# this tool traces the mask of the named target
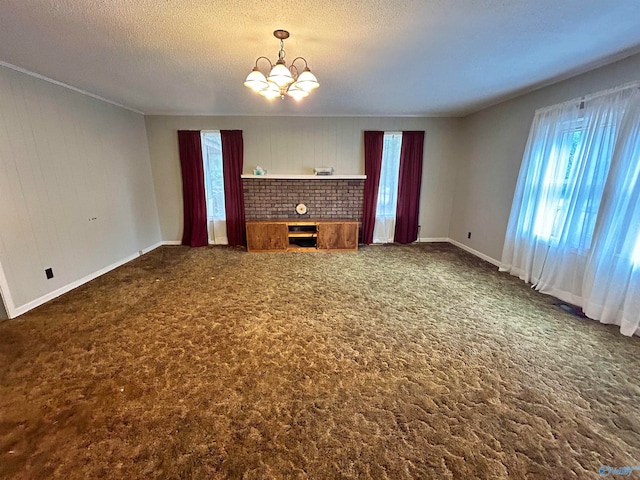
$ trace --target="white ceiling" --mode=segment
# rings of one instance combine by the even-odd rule
[[[640,51],[640,0],[306,0],[275,1],[271,0],[0,0],[0,60],[86,91],[147,114],[284,115],[383,115],[464,115],[504,99]],[[288,60],[304,55],[322,86],[299,104],[291,99],[267,101],[241,85],[260,54],[276,60],[279,44],[271,32],[280,28],[290,30],[291,38],[284,43]]]

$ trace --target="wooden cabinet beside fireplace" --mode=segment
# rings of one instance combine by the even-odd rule
[[[354,220],[259,220],[259,221],[246,221],[247,249],[250,252],[319,251],[356,251],[358,247],[358,230],[359,222]]]
[[[247,251],[286,251],[288,247],[288,225],[284,222],[246,222],[247,246]]]
[[[317,224],[318,232],[318,241],[317,248],[320,250],[357,250],[358,246],[358,222],[322,222]]]

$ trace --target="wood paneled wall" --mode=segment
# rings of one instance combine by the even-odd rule
[[[143,116],[71,90],[0,66],[0,261],[6,280],[1,288],[9,310],[24,306],[124,259],[160,241],[157,213]],[[45,275],[46,268],[53,268],[54,278],[48,280]]]

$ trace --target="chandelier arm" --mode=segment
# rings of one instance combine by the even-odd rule
[[[299,75],[299,71],[297,67],[292,62],[290,66],[289,65],[289,70],[295,81],[297,79]]]
[[[258,67],[258,61],[262,59],[266,60],[269,64],[270,65],[269,70],[274,67],[273,66],[273,65],[269,58],[264,56],[261,56],[257,58],[255,63],[255,67]]]
[[[308,68],[307,60],[303,57],[296,57],[291,63],[292,67],[297,60],[301,60],[303,61],[305,65],[305,69]]]

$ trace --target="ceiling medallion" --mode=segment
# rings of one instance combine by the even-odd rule
[[[313,89],[320,87],[316,77],[311,72],[304,57],[296,57],[288,68],[285,62],[284,40],[291,36],[287,30],[277,30],[272,33],[280,42],[280,49],[278,55],[278,59],[274,65],[267,57],[261,56],[257,58],[253,69],[246,78],[244,85],[270,100],[279,96],[283,99],[288,95],[298,101],[307,96]],[[259,68],[258,63],[262,58],[270,64],[269,73],[266,77]],[[296,61],[304,62],[304,69],[300,72],[295,65]]]

